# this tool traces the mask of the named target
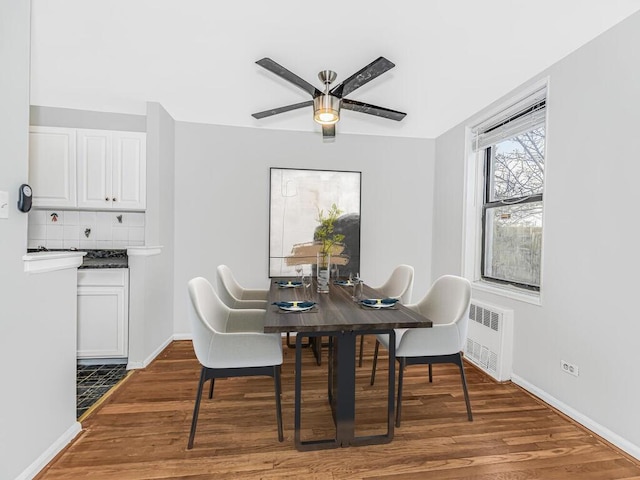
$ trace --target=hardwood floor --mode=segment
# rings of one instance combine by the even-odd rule
[[[640,466],[512,384],[497,384],[472,367],[466,367],[474,420],[468,423],[458,373],[455,366],[434,365],[434,383],[426,382],[426,366],[411,366],[406,373],[402,423],[391,444],[300,453],[293,447],[293,413],[294,351],[284,347],[285,360],[282,371],[285,442],[278,443],[273,385],[271,378],[251,377],[217,380],[213,401],[203,397],[194,449],[186,449],[200,368],[189,341],[172,343],[148,368],[133,373],[83,424],[83,433],[36,478],[40,480],[71,479],[110,479],[127,480],[150,479],[377,479],[394,480],[425,479],[550,479],[640,479]],[[326,355],[322,366],[316,366],[309,349],[304,354],[303,377],[303,439],[328,436],[332,430],[331,414],[326,401]],[[373,337],[366,336],[364,363],[357,373],[357,423],[363,425],[357,433],[384,431],[386,362],[380,360],[376,386],[369,386]]]

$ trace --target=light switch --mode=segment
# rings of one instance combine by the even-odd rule
[[[8,218],[9,216],[9,208],[8,204],[9,198],[8,192],[4,191],[0,191],[0,218]]]

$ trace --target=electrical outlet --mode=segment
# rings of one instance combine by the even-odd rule
[[[563,360],[561,360],[561,369],[565,372],[571,375],[578,377],[579,375],[579,369],[577,365],[575,365]]]

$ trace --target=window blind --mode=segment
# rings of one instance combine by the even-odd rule
[[[475,151],[479,151],[504,140],[545,125],[546,114],[546,85],[517,102],[506,107],[499,112],[475,127],[473,131],[475,135],[473,145]]]

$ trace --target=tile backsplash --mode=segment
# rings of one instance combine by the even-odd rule
[[[131,246],[144,246],[145,212],[127,212],[119,211],[109,212],[66,210],[39,210],[33,209],[28,214],[28,248],[37,248],[41,246],[51,249],[65,249],[69,248],[88,249],[119,249]]]

